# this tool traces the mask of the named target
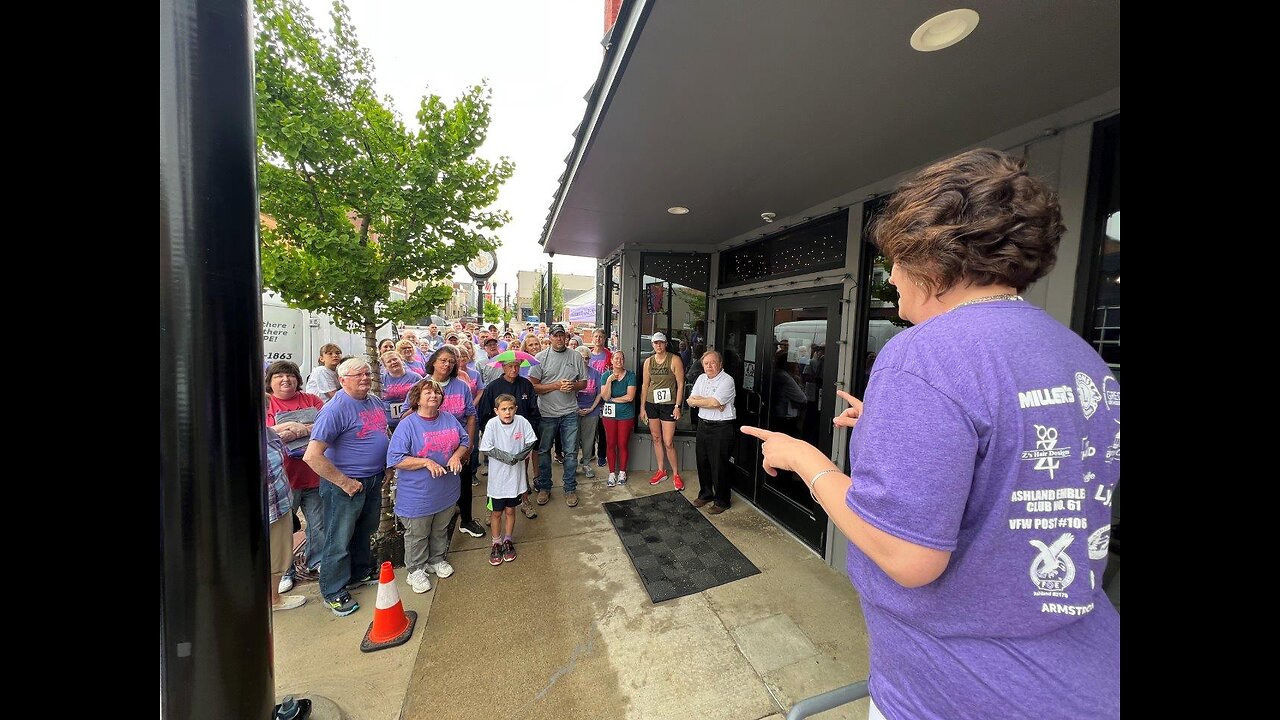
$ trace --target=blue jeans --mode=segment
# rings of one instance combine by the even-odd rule
[[[350,497],[335,484],[325,479],[321,479],[320,494],[324,508],[326,540],[320,566],[320,588],[324,600],[331,600],[342,594],[353,578],[363,578],[372,571],[371,537],[378,527],[381,504],[381,488],[384,472],[372,476],[352,478],[362,483],[363,490]]]
[[[313,571],[319,566],[325,543],[325,516],[319,487],[307,489],[293,489],[291,493],[293,512],[301,509],[306,519],[306,567]],[[293,577],[293,568],[286,574]]]
[[[552,473],[551,448],[554,435],[558,428],[561,441],[561,447],[565,454],[564,471],[564,492],[576,492],[577,449],[578,445],[578,415],[574,413],[559,417],[550,417],[542,416],[538,430],[539,440],[539,476],[535,489],[549,491],[552,486]]]

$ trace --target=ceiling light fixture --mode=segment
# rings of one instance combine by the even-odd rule
[[[684,215],[689,213],[690,211],[687,207],[681,206],[668,207],[667,211],[669,214],[678,215]]]
[[[967,37],[978,26],[979,14],[972,9],[957,9],[934,16],[919,26],[912,34],[910,44],[915,50],[923,52],[932,52],[952,46]]]

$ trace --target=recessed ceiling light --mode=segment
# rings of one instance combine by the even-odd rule
[[[691,211],[687,207],[681,206],[668,207],[667,212],[674,215],[682,215],[687,214]]]
[[[930,52],[940,50],[955,44],[967,37],[977,27],[979,20],[978,13],[970,9],[956,9],[938,15],[921,24],[912,34],[910,43],[913,48],[922,52]]]

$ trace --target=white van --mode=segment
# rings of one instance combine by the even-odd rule
[[[269,363],[279,360],[287,360],[298,364],[304,378],[319,362],[319,347],[327,343],[337,344],[345,355],[365,356],[365,341],[363,335],[351,333],[334,323],[330,316],[289,307],[279,296],[268,290],[262,297],[262,321],[264,360]],[[384,335],[390,336],[389,325]]]

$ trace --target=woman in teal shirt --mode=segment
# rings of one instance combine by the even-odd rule
[[[611,487],[627,483],[626,470],[628,462],[628,444],[635,425],[635,413],[634,402],[637,390],[636,374],[626,369],[624,352],[615,350],[612,354],[610,368],[599,377],[601,390],[596,402],[604,402],[602,416],[606,440],[606,453],[609,472],[607,486]]]

